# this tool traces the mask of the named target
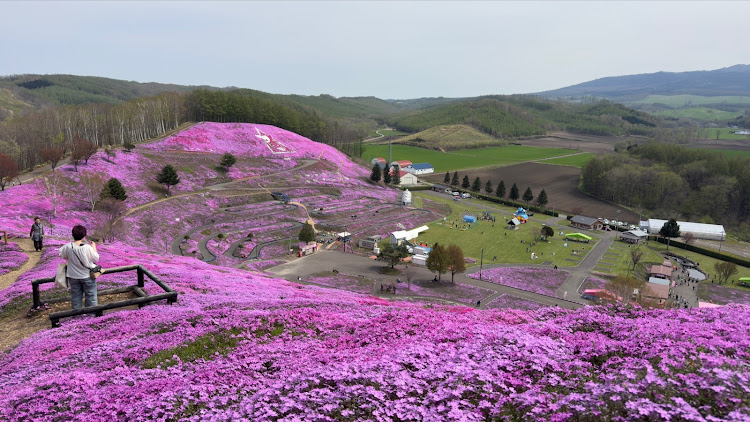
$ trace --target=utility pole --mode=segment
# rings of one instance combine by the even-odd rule
[[[482,281],[482,277],[483,261],[483,248],[481,248],[480,266],[480,281]]]
[[[386,168],[389,168],[392,161],[392,148],[391,139],[389,139],[388,159],[388,160],[386,164]]]

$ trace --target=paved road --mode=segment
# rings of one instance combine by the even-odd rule
[[[371,259],[353,254],[346,254],[334,251],[322,250],[314,254],[265,270],[265,271],[288,280],[295,281],[300,277],[305,278],[309,276],[337,268],[342,273],[353,275],[360,275],[370,278],[376,278],[382,282],[394,283],[397,276],[382,275],[377,272],[384,266],[384,262]],[[490,300],[502,294],[507,294],[551,306],[555,305],[567,309],[577,309],[585,305],[570,301],[526,291],[510,287],[472,279],[463,274],[455,274],[455,282],[483,288],[495,292],[490,296],[483,298],[476,298],[486,304]],[[435,274],[423,267],[416,267],[416,275],[412,281],[432,281]],[[449,279],[450,275],[443,275],[443,280]],[[397,278],[403,278],[402,274]]]

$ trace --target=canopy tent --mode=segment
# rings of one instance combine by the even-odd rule
[[[750,277],[742,277],[737,280],[741,281],[750,282]]]
[[[464,215],[463,217],[463,221],[465,222],[472,223],[476,223],[476,217],[472,215]]]
[[[592,237],[581,233],[569,233],[571,234],[566,234],[566,237],[577,239],[590,240],[592,240]]]

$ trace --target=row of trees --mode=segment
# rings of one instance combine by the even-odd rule
[[[519,198],[526,202],[527,207],[534,198],[534,194],[528,186],[522,197],[515,182],[508,193],[508,198],[513,201],[517,201]],[[506,198],[506,186],[502,179],[495,189],[490,179],[484,185],[484,192],[488,195],[494,195],[500,198]],[[482,183],[480,178],[476,177],[472,184],[468,175],[464,175],[463,180],[460,185],[464,189],[470,189],[475,192],[480,192],[482,189]],[[450,172],[446,172],[444,179],[444,183],[454,186],[459,186],[459,177],[456,170],[451,178]],[[548,204],[549,200],[545,190],[543,189],[536,198],[536,205],[543,208]]]
[[[373,166],[370,177],[370,180],[375,183],[377,183],[382,179],[385,184],[399,185],[401,183],[400,176],[400,170],[398,166],[394,165],[386,170],[386,168],[382,168],[377,162]]]
[[[436,242],[428,256],[426,263],[427,268],[438,274],[438,281],[441,281],[441,275],[450,272],[451,274],[451,282],[453,282],[455,274],[463,272],[466,270],[463,251],[459,246],[452,244],[446,247]],[[392,268],[404,258],[410,255],[405,244],[401,244],[396,246],[384,248],[379,257],[389,262]],[[407,281],[410,281],[410,275],[407,275]]]
[[[738,157],[729,157],[725,154],[703,150],[682,148],[676,145],[651,143],[632,147],[618,154],[598,156],[589,161],[582,169],[581,189],[590,195],[649,213],[671,217],[682,217],[688,220],[710,223],[718,223],[737,226],[750,220],[750,158]]]

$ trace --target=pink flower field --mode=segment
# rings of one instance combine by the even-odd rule
[[[489,309],[510,309],[533,310],[544,309],[547,305],[517,297],[504,294],[502,294],[485,305]]]
[[[259,272],[292,259],[284,242],[264,248],[260,260],[248,261],[225,257],[210,263],[171,251],[190,232],[185,247],[190,250],[224,230],[233,240],[254,231],[254,242],[275,240],[269,229],[305,218],[301,208],[274,201],[267,192],[286,185],[300,198],[341,204],[342,210],[324,220],[343,224],[356,204],[383,204],[396,199],[397,191],[365,182],[370,170],[353,163],[337,150],[280,129],[262,125],[203,123],[160,141],[138,145],[128,158],[118,153],[116,166],[91,160],[88,167],[108,177],[121,176],[130,196],[125,204],[133,211],[123,218],[126,230],[117,240],[98,246],[103,268],[141,263],[155,273],[180,294],[175,304],[153,303],[140,309],[118,309],[103,316],[62,319],[61,327],[37,330],[0,355],[0,421],[490,421],[750,420],[750,306],[734,304],[714,309],[662,310],[593,306],[573,311],[534,305],[503,295],[486,306],[526,308],[478,310],[473,307],[386,300],[371,296],[360,279],[342,275],[306,280],[329,287],[292,283]],[[27,236],[32,216],[41,215],[49,228],[40,263],[0,293],[0,328],[10,330],[7,317],[20,325],[31,299],[31,280],[54,275],[60,261],[56,250],[69,240],[70,227],[79,222],[94,228],[106,220],[103,211],[90,211],[75,187],[76,175],[65,166],[59,171],[69,182],[54,219],[41,180],[0,191],[0,226],[15,235]],[[568,273],[540,268],[497,267],[482,272],[492,282],[553,296]],[[265,175],[289,168],[282,176],[240,180],[230,186],[212,179],[211,166],[228,150],[247,162],[244,171]],[[152,168],[179,157],[186,183],[175,190],[179,196],[162,200],[148,184]],[[360,231],[401,221],[419,223],[433,213],[417,214],[391,204],[383,215],[362,211]],[[99,286],[122,286],[136,283],[134,272],[102,275]],[[458,284],[459,299],[470,304],[492,292]],[[12,249],[0,249],[1,260],[15,265],[20,259]],[[419,285],[412,293],[439,298],[443,292]],[[66,292],[45,283],[41,296],[66,296]],[[148,281],[145,290],[152,295],[162,290]],[[303,160],[319,160],[317,164],[298,169]],[[321,170],[321,182],[313,185],[314,169]],[[210,244],[218,253],[227,246]]]
[[[565,271],[539,268],[513,267],[497,267],[488,269],[482,271],[482,279],[490,282],[550,296],[555,296],[556,291],[563,283],[569,274]],[[468,274],[468,277],[479,279],[479,272]]]
[[[28,259],[27,255],[23,253],[17,244],[10,242],[6,245],[0,243],[0,276],[19,267],[25,263]]]

